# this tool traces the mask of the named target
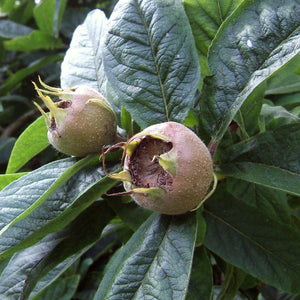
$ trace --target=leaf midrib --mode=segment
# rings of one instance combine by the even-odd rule
[[[297,273],[297,271],[300,275],[300,270],[295,266],[290,264],[281,258],[282,257],[275,254],[270,250],[266,249],[263,245],[260,244],[245,233],[244,233],[234,226],[232,225],[222,218],[216,215],[210,211],[206,208],[205,207],[204,212],[210,215],[214,218],[223,223],[237,233],[262,250],[276,258],[278,261],[287,266],[291,269]]]
[[[166,117],[167,121],[169,121],[169,117],[168,106],[164,89],[163,83],[160,75],[157,61],[153,47],[152,48],[153,43],[150,36],[150,31],[143,14],[138,3],[137,3],[136,7],[146,30],[150,48],[151,49],[151,53],[154,61],[156,72],[158,79],[158,81],[162,95]]]

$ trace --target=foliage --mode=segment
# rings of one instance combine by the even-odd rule
[[[267,299],[298,299],[300,292],[300,222],[299,218],[300,196],[300,54],[300,2],[296,0],[224,0],[220,1],[194,0],[152,0],[121,0],[116,3],[86,1],[83,8],[76,2],[45,0],[38,5],[30,0],[18,1],[0,0],[1,13],[0,24],[0,123],[2,130],[0,145],[0,161],[2,173],[0,177],[0,299]],[[66,157],[49,147],[46,125],[33,108],[34,90],[29,80],[36,80],[38,72],[45,82],[65,88],[84,84],[99,90],[113,106],[117,115],[121,134],[127,138],[149,125],[172,120],[188,125],[205,141],[213,157],[218,183],[216,190],[199,210],[182,215],[168,216],[150,212],[138,206],[126,195],[110,196],[106,194],[122,191],[122,184],[108,177],[99,160],[100,153],[82,158]],[[107,173],[119,171],[121,154],[117,152],[106,157]]]

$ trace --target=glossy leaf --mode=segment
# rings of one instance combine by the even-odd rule
[[[285,1],[281,0],[245,0],[222,25],[211,46],[209,54],[209,66],[213,76],[206,80],[201,101],[201,110],[204,117],[203,124],[216,145],[221,140],[230,123],[245,100],[258,86],[297,55],[300,50],[299,25],[300,6],[298,0]]]
[[[63,230],[49,235],[33,246],[17,253],[10,261],[4,271],[0,280],[0,292],[3,297],[13,298],[21,294],[25,300],[37,283],[41,280],[40,284],[36,288],[33,293],[35,295],[52,282],[58,275],[55,269],[61,273],[85,252],[100,238],[102,230],[114,215],[112,211],[108,207],[105,202],[101,201],[93,205],[81,214]],[[49,273],[51,270],[53,278],[50,280],[48,275],[47,282],[43,281],[43,277]],[[61,269],[60,265],[64,266]]]
[[[0,196],[1,229],[0,244],[0,249],[3,257],[29,246],[38,241],[50,232],[58,230],[65,226],[109,189],[116,184],[116,181],[105,177],[101,168],[95,168],[84,169],[80,172],[77,172],[88,163],[90,158],[79,161],[76,165],[74,159],[70,159],[54,162],[34,171],[14,182],[1,191]],[[94,183],[86,192],[81,195],[79,193],[91,183]],[[79,173],[72,177],[76,172]]]
[[[200,53],[206,56],[210,45],[218,30],[220,26],[225,20],[242,1],[243,0],[225,0],[217,1],[195,0],[183,0],[184,6],[191,25],[197,48]]]
[[[136,232],[124,247],[107,270],[94,299],[125,299],[134,298],[141,299],[148,298],[171,299],[184,299],[186,295],[191,268],[194,246],[196,238],[196,223],[195,214],[189,214],[178,216],[170,216],[153,214]]]
[[[16,142],[12,151],[7,167],[6,173],[13,173],[19,170],[23,166],[32,158],[37,154],[46,148],[49,144],[47,136],[47,128],[43,117],[39,117],[39,118],[26,128],[19,137]]]
[[[102,38],[106,32],[106,26],[107,20],[104,13],[97,9],[88,14],[83,24],[77,27],[75,31],[69,48],[64,58],[61,68],[61,88],[69,88],[74,86],[83,84],[91,87],[99,91],[105,95],[106,93],[105,87],[106,77],[103,68],[101,52],[102,42]]]
[[[271,187],[276,188],[298,195],[300,191],[300,167],[299,163],[300,143],[300,123],[296,123],[280,127],[275,130],[270,130],[255,136],[249,139],[234,145],[222,153],[221,160],[225,162],[231,162],[231,164],[225,164],[220,166],[220,170],[223,174]]]
[[[290,193],[294,195],[300,196],[300,176],[298,173],[294,173],[282,168],[265,164],[246,162],[239,162],[233,163],[226,164],[219,169],[220,173],[224,175],[232,177],[237,179],[241,179],[247,181],[267,187]]]
[[[226,185],[227,191],[238,199],[247,203],[247,204],[256,208],[263,213],[273,219],[284,224],[291,224],[291,212],[289,207],[286,193],[281,191],[268,188],[263,186],[240,180],[232,178],[227,178]]]
[[[217,254],[227,262],[241,269],[268,284],[275,286],[280,289],[295,294],[300,293],[299,281],[300,279],[300,250],[298,246],[300,242],[300,233],[291,227],[271,219],[259,210],[230,195],[220,188],[206,203],[205,210],[205,216],[207,224],[207,234],[204,243],[209,249]]]
[[[110,18],[108,32],[105,39],[105,46],[103,50],[103,63],[108,80],[118,96],[119,100],[130,113],[135,121],[143,128],[151,124],[172,120],[179,122],[183,122],[193,104],[195,94],[199,81],[200,70],[196,51],[190,26],[182,5],[179,0],[161,1],[157,0],[151,1],[136,0],[126,1],[121,0],[117,3]]]

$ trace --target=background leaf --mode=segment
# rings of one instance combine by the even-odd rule
[[[94,299],[121,299],[134,297],[138,299],[142,298],[179,299],[184,299],[187,292],[189,276],[190,276],[193,252],[196,236],[196,223],[195,214],[189,214],[178,216],[170,216],[153,214],[139,229],[132,237],[112,263],[107,271]]]
[[[103,201],[94,204],[85,211],[62,231],[51,234],[47,236],[42,240],[33,246],[17,253],[10,261],[6,267],[0,279],[0,294],[8,299],[15,298],[21,294],[25,300],[40,279],[41,283],[34,291],[34,296],[52,282],[58,275],[54,269],[57,269],[61,273],[93,245],[100,237],[104,227],[114,215],[114,214]],[[42,278],[50,272],[52,270],[53,277],[51,281],[48,275],[48,281],[43,282]],[[60,265],[64,266],[61,269]],[[56,273],[54,278],[53,273]]]
[[[249,205],[254,207],[264,214],[284,224],[291,224],[291,214],[286,193],[280,191],[267,188],[263,186],[240,180],[232,178],[226,178],[226,185],[227,191],[238,199],[245,202]]]
[[[251,138],[236,144],[222,152],[221,160],[225,162],[233,162],[230,164],[225,164],[220,167],[220,171],[227,176],[231,176],[282,190],[298,195],[300,191],[300,167],[299,163],[300,143],[300,123],[296,123],[280,127],[275,130],[270,130],[255,136]]]
[[[60,39],[54,37],[43,31],[37,30],[33,30],[30,34],[23,36],[18,37],[4,42],[4,45],[6,49],[10,51],[15,50],[26,52],[29,52],[34,50],[43,49],[53,49],[57,48],[61,46],[62,42]]]
[[[212,296],[213,280],[213,274],[210,260],[207,254],[207,252],[204,246],[195,248],[192,270],[187,297],[186,300],[210,300]]]
[[[79,275],[74,275],[64,278],[60,278],[51,284],[48,289],[47,289],[42,293],[36,297],[33,298],[36,300],[51,300],[55,299],[66,300],[72,299],[72,298],[75,293],[79,283],[80,277]]]
[[[177,0],[169,1],[141,1],[143,0],[118,1],[110,18],[108,32],[105,39],[105,46],[103,50],[103,60],[105,71],[111,86],[115,91],[120,101],[131,114],[135,121],[143,128],[151,124],[172,120],[182,123],[193,103],[194,96],[199,82],[199,66],[194,41],[188,21],[181,3]]]
[[[209,54],[209,66],[213,76],[206,80],[201,101],[202,115],[206,117],[203,123],[215,143],[219,142],[223,136],[234,116],[248,96],[265,80],[281,68],[300,52],[299,23],[300,6],[297,0],[286,1],[280,0],[269,0],[261,1],[245,0],[222,25],[211,46]]]
[[[106,26],[107,20],[104,13],[97,9],[90,12],[82,25],[78,26],[74,32],[70,46],[65,56],[61,66],[61,88],[69,88],[78,85],[87,85],[99,91],[105,95],[106,91],[105,85],[106,79],[103,68],[101,52],[102,42],[102,38],[106,32]]]
[[[22,133],[17,140],[12,151],[7,167],[6,173],[13,173],[17,171],[33,157],[47,147],[49,143],[47,136],[47,128],[43,117],[39,117],[36,121],[29,125]]]
[[[26,35],[32,32],[34,30],[29,27],[21,24],[20,24],[13,22],[9,20],[0,20],[0,37],[9,39],[10,38],[15,38],[21,36]]]
[[[83,167],[88,160],[85,160],[74,168],[74,159],[61,160],[49,164],[36,170],[14,182],[0,192],[0,217],[1,223],[0,248],[2,257],[14,252],[25,248],[37,242],[50,232],[56,231],[65,226],[109,189],[117,183],[116,181],[105,177],[102,168],[96,167],[87,168],[79,172],[77,167]],[[71,178],[64,175],[71,175],[76,171],[79,173]],[[79,193],[92,184],[83,194]],[[54,188],[58,188],[63,182],[64,184],[51,195],[55,190]],[[62,173],[64,170],[66,174]]]
[[[51,35],[58,38],[58,34],[63,14],[66,4],[67,0],[43,0],[34,8],[33,12],[35,20],[40,30]]]
[[[27,67],[17,71],[16,73],[12,75],[5,81],[3,83],[0,87],[0,93],[6,93],[20,83],[24,78],[51,63],[57,61],[61,59],[61,55],[51,55],[36,60],[33,62],[28,66]]]
[[[214,194],[206,203],[204,212],[207,224],[207,234],[204,243],[208,248],[226,261],[267,283],[290,293],[300,293],[300,288],[298,283],[300,279],[300,250],[298,246],[300,242],[300,233],[291,227],[271,219],[261,211],[232,196],[219,187],[219,191]]]

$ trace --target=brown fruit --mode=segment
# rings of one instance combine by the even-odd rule
[[[123,172],[112,176],[124,181],[124,187],[126,191],[131,193],[134,200],[143,207],[161,213],[173,215],[185,213],[197,207],[206,194],[213,178],[213,165],[210,153],[205,145],[194,132],[181,124],[173,122],[168,122],[150,126],[130,139],[125,148],[126,152]]]

